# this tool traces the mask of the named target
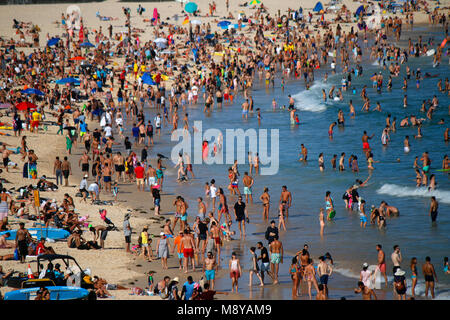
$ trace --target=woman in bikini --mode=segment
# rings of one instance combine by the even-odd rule
[[[266,187],[265,186],[263,194],[261,195],[260,199],[263,203],[263,219],[264,221],[268,221],[269,219],[270,199],[270,195],[268,193],[269,189]]]

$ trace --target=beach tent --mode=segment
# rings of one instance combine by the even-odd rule
[[[318,1],[313,9],[314,12],[319,12],[323,10],[324,10],[324,8],[321,2],[319,0],[319,3]]]
[[[355,13],[357,15],[355,16],[360,16],[363,11],[364,13],[364,5],[360,5],[362,6],[359,6]]]

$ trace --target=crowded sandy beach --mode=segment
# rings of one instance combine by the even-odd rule
[[[8,300],[100,299],[105,300],[244,300],[251,299],[298,300],[402,300],[449,299],[450,283],[448,233],[450,226],[450,162],[448,158],[450,107],[448,24],[450,14],[448,1],[330,1],[293,0],[124,2],[107,0],[94,3],[9,5],[0,6],[0,146],[3,160],[0,170],[0,298]]]

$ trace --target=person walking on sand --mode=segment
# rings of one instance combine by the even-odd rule
[[[230,277],[232,280],[232,293],[236,290],[235,292],[238,293],[238,280],[240,277],[242,273],[242,271],[239,258],[238,260],[235,252],[232,252],[232,256],[230,260],[229,261],[229,265]]]
[[[248,203],[250,198],[250,204],[253,204],[252,191],[252,187],[254,183],[254,182],[253,178],[248,175],[248,172],[245,172],[244,175],[243,179],[244,189],[244,193],[246,200],[245,202]]]
[[[131,238],[132,230],[129,220],[130,218],[130,213],[126,213],[124,217],[123,228],[124,235],[125,239],[126,247],[126,251],[127,253],[131,252],[130,249]]]
[[[256,253],[255,254],[256,249],[255,247],[251,247],[250,249],[250,253],[252,258],[252,264],[249,273],[249,286],[253,286],[252,285],[253,274],[256,274],[260,282],[260,287],[264,286],[263,280],[262,279],[260,275],[260,269],[257,261],[258,259]]]
[[[314,266],[313,261],[311,258],[308,260],[308,264],[304,268],[304,273],[305,281],[307,282],[308,286],[308,294],[311,301],[312,297],[311,290],[313,284],[317,292],[319,292],[318,286],[316,278],[316,272]]]
[[[216,262],[216,260],[212,252],[207,252],[207,256],[204,260],[203,265],[203,270],[205,274],[206,282],[206,283],[210,285],[212,291],[213,289],[214,291],[215,277],[216,271],[218,270],[218,266]]]
[[[61,165],[61,169],[63,174],[65,183],[64,186],[68,187],[69,183],[69,179],[68,181],[69,175],[72,175],[72,171],[70,161],[69,163],[68,158],[69,157],[65,156],[63,161]]]
[[[168,269],[167,260],[169,256],[170,246],[170,244],[164,232],[160,232],[160,237],[157,242],[156,249],[157,247],[157,256],[161,258],[161,262],[163,270],[164,269]]]
[[[290,207],[291,207],[292,201],[292,197],[291,192],[287,190],[287,186],[282,186],[282,191],[280,197],[279,203],[283,205],[283,208],[285,212],[285,217],[287,220],[288,216],[288,212]]]
[[[191,261],[192,267],[192,271],[195,272],[195,268],[194,251],[196,251],[195,243],[194,242],[193,237],[190,236],[190,232],[186,229],[185,231],[184,229],[184,235],[181,240],[182,245],[184,249],[183,248],[184,264],[184,273],[188,273],[189,263],[189,261]]]
[[[245,220],[248,219],[248,215],[246,207],[246,205],[242,200],[242,196],[239,196],[237,201],[234,206],[235,219],[238,224],[239,229],[240,233],[240,238],[244,239],[245,241]]]
[[[433,299],[435,298],[435,294],[434,290],[435,286],[435,278],[437,283],[437,278],[433,264],[431,264],[431,259],[428,255],[425,259],[425,262],[422,267],[422,271],[425,279],[425,286],[426,284],[425,291],[425,297],[428,298],[428,292],[431,291],[431,295]]]
[[[268,222],[269,218],[270,200],[269,190],[266,186],[263,193],[260,197],[261,202],[262,200],[263,206],[263,215],[262,213],[263,220]]]
[[[274,278],[273,284],[277,284],[279,282],[278,279],[279,264],[284,262],[283,261],[283,247],[281,242],[276,238],[270,243],[269,248],[270,254],[271,272],[273,275],[273,280]]]

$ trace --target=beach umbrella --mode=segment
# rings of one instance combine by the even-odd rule
[[[190,2],[185,5],[185,11],[189,13],[193,13],[198,10],[198,6],[197,4],[193,2]]]
[[[80,47],[94,47],[96,46],[88,41],[82,43],[81,42]]]
[[[252,0],[251,2],[250,0],[249,6],[256,5],[256,4],[260,4],[262,2],[259,0]]]
[[[156,85],[156,84],[152,78],[152,75],[151,77],[150,73],[147,72],[143,74],[141,78],[143,83],[145,84],[152,85]]]
[[[67,77],[69,78],[64,78],[56,81],[56,84],[61,84],[74,83],[78,83],[80,82],[79,79],[78,79],[71,77]]]
[[[205,36],[205,39],[210,40],[208,39],[213,39],[214,38],[214,34],[209,34]]]
[[[36,109],[37,107],[36,105],[27,101],[23,101],[25,102],[21,102],[16,105],[16,109],[20,111],[24,111],[30,109]]]
[[[77,56],[75,57],[70,58],[71,61],[77,61],[83,60],[87,59],[81,56]]]
[[[157,24],[158,16],[158,12],[157,8],[154,8],[153,15],[153,20],[154,18],[153,23],[155,25]]]
[[[314,12],[321,12],[319,11],[324,10],[324,8],[321,2],[319,0],[319,3],[318,1],[313,9]]]
[[[239,25],[237,24],[230,24],[228,27],[228,29],[234,29],[232,28],[238,29],[239,27]],[[244,24],[242,24],[241,27],[242,28],[246,27],[246,25]]]
[[[224,21],[220,21],[217,25],[217,26],[222,28],[223,29],[227,29],[228,25],[232,24],[231,23],[230,21],[222,20]]]
[[[199,20],[193,20],[192,19],[191,24],[200,25],[203,23]]]
[[[355,13],[357,17],[358,16],[362,13],[361,12],[365,11],[364,10],[364,6],[362,5],[360,6],[359,6]]]
[[[59,42],[60,38],[53,38],[49,40],[48,39],[47,46],[50,46],[48,47],[55,45]]]
[[[29,88],[25,90],[20,91],[22,92],[20,93],[27,94],[34,94],[44,96],[45,94],[41,91],[37,89],[31,88]]]

